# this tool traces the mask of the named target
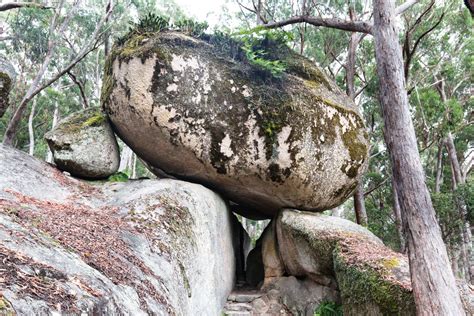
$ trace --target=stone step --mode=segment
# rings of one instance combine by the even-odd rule
[[[224,310],[229,311],[252,311],[252,309],[253,309],[251,305],[247,303],[243,303],[227,302],[226,306],[225,304]]]
[[[263,293],[255,291],[256,292],[233,292],[229,295],[228,300],[229,301],[237,302],[242,303],[247,303],[251,302],[256,299],[262,297]]]
[[[252,313],[248,311],[228,311],[224,310],[222,313],[224,314],[222,315],[233,316],[248,316],[252,315]]]

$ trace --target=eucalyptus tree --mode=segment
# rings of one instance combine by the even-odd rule
[[[423,167],[420,157],[413,123],[409,107],[401,47],[396,23],[397,15],[402,14],[418,1],[410,0],[396,8],[391,0],[374,0],[372,9],[373,21],[344,19],[328,17],[315,13],[302,12],[302,14],[275,21],[270,21],[264,25],[268,28],[277,28],[300,23],[305,23],[318,27],[326,27],[374,35],[376,64],[379,86],[378,93],[384,121],[384,136],[391,162],[393,179],[400,203],[402,220],[407,241],[414,297],[419,315],[465,315],[453,273],[450,267],[447,253],[425,179]]]
[[[468,217],[469,209],[468,196],[464,196],[472,184],[465,182],[472,165],[472,156],[473,148],[472,137],[464,137],[473,133],[472,122],[472,114],[474,103],[472,96],[473,69],[472,58],[474,51],[474,43],[472,39],[474,22],[467,11],[462,9],[462,4],[450,1],[443,6],[437,6],[432,2],[422,9],[418,8],[404,15],[405,33],[403,40],[404,63],[408,89],[415,119],[415,126],[434,203],[441,226],[443,237],[447,245],[453,269],[457,276],[465,278],[468,282],[472,278],[470,266],[472,265],[472,247],[470,222]]]
[[[17,106],[9,122],[4,134],[3,143],[13,145],[19,127],[30,100],[44,89],[52,84],[72,69],[92,51],[99,47],[104,33],[105,22],[112,13],[115,5],[111,0],[109,0],[110,5],[108,11],[104,13],[94,21],[95,27],[91,33],[87,33],[88,37],[78,37],[79,45],[71,42],[72,38],[71,34],[75,34],[78,30],[76,24],[74,29],[71,28],[74,18],[81,14],[86,9],[81,7],[81,0],[76,0],[71,4],[63,0],[58,2],[56,6],[47,11],[46,19],[33,21],[42,24],[42,28],[39,32],[43,34],[46,41],[36,41],[32,47],[38,46],[40,50],[37,55],[38,59],[34,65],[35,72],[32,79]],[[60,57],[67,55],[65,63]],[[22,36],[22,34],[17,34],[17,38]]]

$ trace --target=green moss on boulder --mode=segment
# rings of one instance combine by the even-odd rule
[[[352,316],[361,315],[415,315],[415,305],[409,277],[407,259],[398,254],[377,246],[365,245],[359,241],[352,240],[346,241],[338,245],[334,252],[334,269],[339,288],[344,305],[344,315]],[[363,251],[368,249],[370,253]],[[356,248],[363,248],[362,251]]]
[[[287,274],[303,278],[310,278],[321,284],[332,284],[337,287],[340,292],[345,315],[353,316],[366,315],[415,315],[415,307],[411,284],[407,258],[383,245],[380,240],[366,229],[349,221],[340,218],[291,210],[283,210],[277,219],[277,236],[279,251]]]
[[[52,152],[56,164],[61,170],[66,171],[77,177],[92,179],[104,179],[115,173],[118,169],[120,159],[118,146],[113,132],[111,128],[106,115],[98,108],[90,108],[74,113],[59,122],[57,126],[51,131],[44,135]]]

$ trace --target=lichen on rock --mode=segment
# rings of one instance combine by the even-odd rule
[[[90,108],[72,114],[61,121],[58,124],[54,129],[46,134],[45,137],[53,154],[55,164],[62,170],[68,172],[77,177],[92,179],[100,179],[105,178],[113,174],[118,170],[119,164],[119,149],[113,132],[106,116],[99,108]]]
[[[130,38],[121,46],[115,46],[106,64],[102,97],[102,104],[119,136],[147,163],[175,177],[209,186],[253,213],[255,217],[271,217],[282,207],[292,207],[308,210],[319,211],[339,205],[352,193],[366,166],[368,147],[363,121],[352,101],[310,61],[286,48],[279,49],[273,54],[288,65],[287,71],[279,78],[264,75],[247,61],[230,45],[223,49],[210,37],[203,41],[177,32],[165,31],[155,34],[143,34]]]

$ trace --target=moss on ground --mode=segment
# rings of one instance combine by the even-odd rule
[[[10,303],[3,297],[1,293],[0,294],[0,315],[5,316],[11,316],[16,315],[16,314]]]

